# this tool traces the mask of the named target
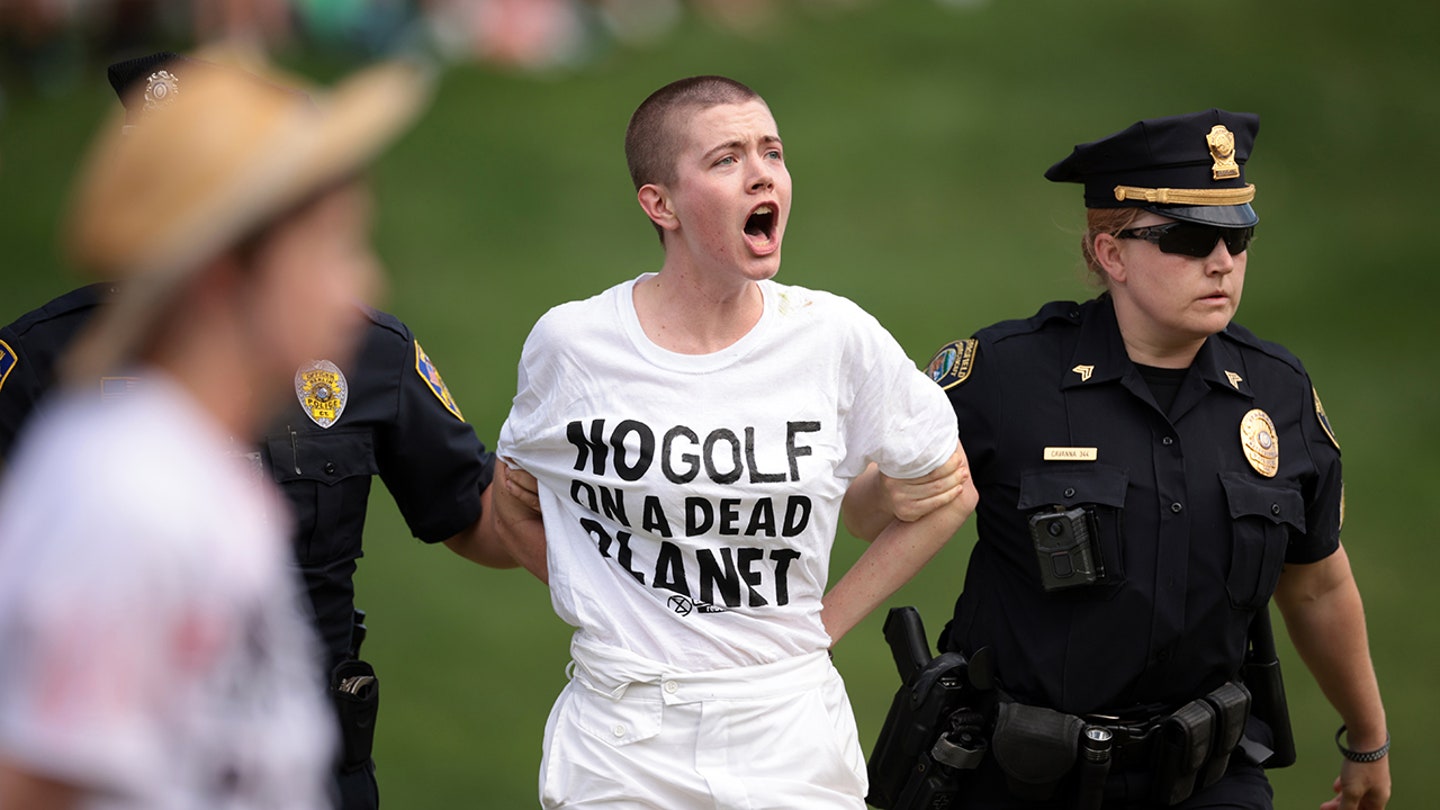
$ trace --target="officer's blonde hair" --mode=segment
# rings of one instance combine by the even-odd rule
[[[1102,234],[1116,235],[1119,231],[1132,227],[1133,223],[1145,213],[1145,209],[1137,207],[1119,207],[1115,208],[1087,208],[1087,229],[1081,240],[1082,254],[1092,282],[1104,287],[1108,287],[1108,277],[1096,259],[1094,247],[1096,238]]]

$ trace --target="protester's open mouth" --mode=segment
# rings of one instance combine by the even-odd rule
[[[759,206],[749,215],[744,226],[744,232],[754,248],[762,248],[772,245],[774,241],[777,217],[775,206],[767,203]]]

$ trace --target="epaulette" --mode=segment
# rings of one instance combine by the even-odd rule
[[[945,390],[965,382],[973,371],[981,343],[989,344],[1010,337],[1037,332],[1052,321],[1078,323],[1079,305],[1073,302],[1059,301],[1046,304],[1037,314],[1029,318],[1003,321],[984,328],[969,339],[952,341],[941,347],[933,356],[925,369],[925,373]]]
[[[976,337],[984,341],[995,341],[1014,336],[1032,333],[1040,330],[1052,322],[1059,321],[1078,325],[1082,305],[1072,301],[1054,301],[1046,304],[1034,315],[1028,318],[1002,321],[976,332]]]
[[[1282,345],[1261,339],[1249,330],[1241,325],[1231,322],[1226,328],[1219,333],[1221,338],[1250,349],[1282,362],[1290,367],[1303,376],[1306,372],[1300,359]]]
[[[18,336],[22,336],[36,325],[101,305],[117,292],[118,287],[108,282],[99,282],[72,290],[23,315],[10,324],[11,330]]]
[[[396,335],[408,343],[412,338],[412,332],[399,318],[389,313],[378,310],[368,306],[361,307],[367,318],[373,325]]]

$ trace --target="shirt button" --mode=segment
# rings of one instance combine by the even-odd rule
[[[1076,492],[1074,488],[1067,487],[1064,491],[1063,494],[1065,498],[1070,498],[1074,497]]]
[[[626,734],[627,730],[626,726],[622,724],[616,724],[612,730],[615,737],[622,737]]]
[[[677,682],[673,681],[668,681],[664,683],[664,689],[667,693],[674,694],[677,692],[679,687]]]
[[[335,470],[335,466],[333,462],[327,462],[323,468],[325,474],[330,475],[334,474]]]
[[[1174,513],[1178,514],[1178,513],[1182,512],[1183,508],[1182,504],[1178,502],[1170,504],[1170,510]]]
[[[1174,444],[1174,438],[1167,436],[1162,439],[1162,444],[1167,447]]]
[[[1271,511],[1273,515],[1280,515],[1281,511],[1281,507],[1277,504],[1272,504]]]

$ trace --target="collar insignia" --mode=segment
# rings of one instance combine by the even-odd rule
[[[1091,377],[1095,368],[1093,365],[1084,364],[1073,367],[1072,371],[1080,375],[1081,381],[1088,381]]]
[[[1226,370],[1225,375],[1233,387],[1238,391],[1240,382],[1244,379],[1238,374],[1232,371]]]
[[[295,392],[301,406],[312,421],[322,428],[329,428],[338,421],[348,401],[348,382],[342,372],[333,362],[326,360],[316,360],[298,369],[294,378]]]
[[[925,371],[928,376],[946,390],[965,381],[972,371],[976,354],[977,341],[973,338],[961,341],[954,341],[941,348],[931,360]]]
[[[144,110],[148,112],[162,108],[172,103],[179,93],[180,81],[175,75],[165,70],[160,70],[148,76],[144,97]]]
[[[456,401],[449,391],[433,362],[422,349],[419,343],[415,340],[416,360],[416,370],[427,386],[447,410],[457,418],[463,420],[463,417]]]
[[[1215,125],[1206,136],[1207,143],[1214,162],[1212,168],[1212,176],[1215,181],[1240,177],[1240,171],[1234,156],[1235,141],[1233,134],[1224,125]]]
[[[5,381],[9,374],[18,363],[18,356],[11,347],[2,340],[0,340],[0,388],[2,388]]]
[[[1317,417],[1325,433],[1337,450],[1340,449],[1338,442],[1324,409],[1317,391],[1312,387],[1312,395],[1314,400]]]
[[[1258,473],[1268,478],[1273,478],[1278,470],[1278,437],[1270,417],[1262,409],[1252,409],[1243,416],[1240,427],[1240,437],[1243,451],[1250,464]]]

